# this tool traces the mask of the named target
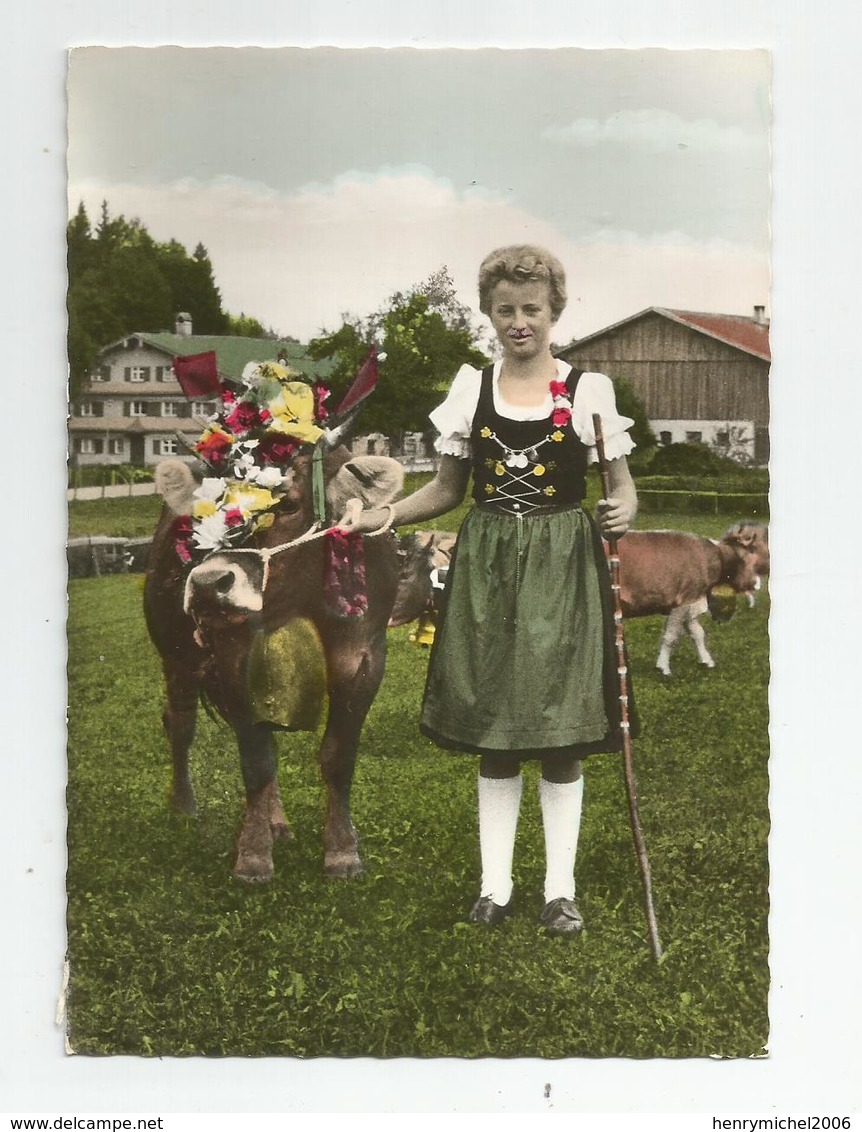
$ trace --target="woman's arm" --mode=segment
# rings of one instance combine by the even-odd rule
[[[437,475],[426,485],[392,505],[391,526],[422,522],[446,513],[460,504],[464,497],[469,479],[471,464],[470,460],[448,455],[442,455]],[[348,504],[345,514],[337,525],[342,529],[359,533],[377,530],[386,522],[390,515],[389,506],[364,510],[355,509]]]
[[[605,536],[620,537],[628,531],[637,513],[637,500],[636,489],[624,456],[608,461],[608,473],[610,498],[598,500],[596,511],[596,519],[601,532]]]

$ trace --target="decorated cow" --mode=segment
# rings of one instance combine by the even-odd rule
[[[164,723],[173,758],[172,802],[177,811],[193,813],[195,806],[188,761],[199,701],[203,698],[234,728],[247,800],[233,875],[251,883],[272,878],[272,842],[292,836],[281,807],[276,777],[275,730],[315,730],[329,701],[318,762],[328,798],[323,836],[325,874],[343,878],[361,873],[357,834],[350,815],[350,793],[360,732],[384,673],[386,630],[398,586],[398,562],[393,534],[350,536],[330,527],[353,497],[375,506],[394,498],[404,485],[401,465],[386,457],[353,457],[340,441],[340,428],[327,427],[324,393],[277,364],[247,366],[241,387],[219,383],[222,406],[196,446],[209,472],[199,483],[181,460],[165,461],[157,470],[157,487],[166,502],[153,541],[145,583],[145,615],[150,635],[161,656],[166,684]]]

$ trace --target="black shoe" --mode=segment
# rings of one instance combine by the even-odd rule
[[[546,904],[540,916],[540,922],[550,935],[574,935],[580,932],[584,925],[582,916],[573,901],[563,897],[559,897]]]
[[[496,926],[509,916],[513,910],[513,898],[505,905],[496,904],[491,897],[481,897],[474,905],[468,916],[468,922],[490,926]]]

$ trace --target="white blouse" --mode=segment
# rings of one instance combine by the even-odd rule
[[[592,414],[601,413],[606,456],[609,460],[628,455],[636,445],[627,431],[635,421],[618,414],[612,381],[602,373],[584,372],[578,383],[572,408],[572,425],[579,438],[588,448],[588,463],[597,463]],[[440,435],[434,444],[438,453],[469,459],[473,453],[470,437],[481,385],[481,371],[465,364],[457,372],[446,399],[429,416]],[[516,406],[504,401],[499,390],[499,379],[502,361],[494,364],[493,383],[494,407],[498,414],[512,420],[539,420],[549,416],[554,406],[549,389],[544,404],[533,406]],[[567,362],[556,359],[558,380],[564,381],[572,368]]]

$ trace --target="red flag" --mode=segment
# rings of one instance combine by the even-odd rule
[[[221,384],[218,374],[216,354],[213,350],[205,353],[185,356],[176,356],[173,360],[173,370],[186,398],[190,399],[220,393]]]
[[[376,385],[378,379],[377,346],[372,346],[366,359],[360,368],[347,392],[335,411],[334,415],[338,417],[346,413],[357,405],[372,392]]]

